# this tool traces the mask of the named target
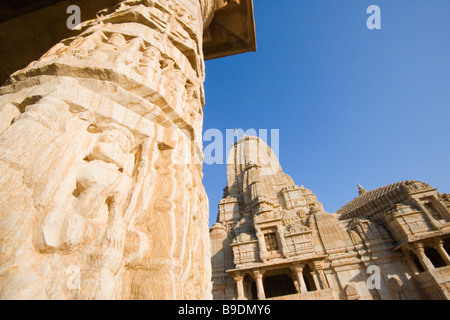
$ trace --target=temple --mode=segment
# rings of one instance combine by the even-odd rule
[[[282,169],[273,151],[258,137],[245,137],[234,143],[227,164],[227,182],[223,198],[218,204],[219,210],[216,223],[210,228],[214,299],[347,300],[388,300],[425,299],[448,300],[450,296],[450,194],[441,194],[427,184],[419,181],[403,181],[368,191],[358,184],[358,196],[334,213],[327,213],[312,191],[296,184]]]

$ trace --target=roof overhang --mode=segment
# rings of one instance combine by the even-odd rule
[[[1,0],[0,5],[0,37],[1,41],[0,52],[0,86],[10,74],[24,67],[31,62],[37,59],[55,44],[65,38],[75,36],[77,32],[67,29],[66,24],[67,15],[66,10],[68,5],[74,1],[66,0]],[[205,31],[204,42],[204,56],[208,60],[256,50],[256,40],[252,0],[215,0],[216,11],[211,23]],[[82,21],[95,17],[95,13],[99,10],[118,3],[123,0],[77,0],[76,4],[81,7]]]
[[[253,4],[253,0],[216,0],[216,9],[213,20],[207,29],[205,30],[203,48],[205,60],[209,60],[243,53],[256,51],[256,39],[254,15]]]
[[[204,54],[206,60],[214,59],[247,52],[256,51],[256,41],[254,15],[253,4],[253,0],[216,0],[216,10],[212,21],[204,34]],[[0,23],[10,20],[34,11],[62,2],[62,0],[4,0],[0,5]],[[119,3],[118,0],[102,1],[111,4]]]

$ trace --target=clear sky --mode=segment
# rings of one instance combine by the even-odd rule
[[[403,180],[419,180],[427,183],[444,193],[450,193],[450,130],[450,0],[254,0],[257,41],[257,53],[248,53],[206,62],[206,105],[204,109],[204,130],[215,127],[225,133],[225,129],[279,129],[279,160],[284,172],[290,175],[297,185],[304,185],[315,193],[327,212],[334,212],[358,195],[357,183],[369,190]],[[217,206],[226,184],[226,164],[205,165],[203,181],[209,198],[210,225],[216,222]],[[370,16],[366,11],[370,5],[378,5],[381,10],[381,30],[369,30],[365,23]]]

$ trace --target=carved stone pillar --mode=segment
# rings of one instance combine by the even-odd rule
[[[314,278],[316,282],[316,278],[319,280],[320,286],[317,286],[317,282],[316,284],[317,288],[326,289],[330,288],[329,287],[326,277],[324,273],[323,266],[323,261],[314,261],[314,270],[316,271],[313,273],[318,275]]]
[[[414,245],[415,249],[414,251],[418,257],[419,260],[425,271],[428,271],[434,269],[434,267],[432,263],[425,254],[423,244],[419,243],[415,243]]]
[[[280,240],[281,246],[281,250],[282,254],[284,257],[288,257],[289,255],[289,251],[284,234],[284,229],[282,226],[278,226],[277,229],[278,230],[277,235],[279,242]]]
[[[439,241],[438,243],[433,246],[438,252],[448,267],[449,264],[450,266],[450,257],[444,247],[442,241]]]
[[[243,300],[245,299],[244,294],[244,288],[243,281],[244,277],[239,275],[240,276],[234,276],[233,280],[234,279],[235,280],[237,291],[237,299],[239,300]]]
[[[259,251],[259,256],[262,262],[266,262],[267,260],[267,253],[266,246],[265,242],[264,235],[259,229],[256,229],[256,234],[258,243]]]
[[[266,298],[265,295],[264,287],[263,282],[263,272],[259,270],[255,270],[254,273],[254,277],[255,279],[257,292],[258,300],[263,300]]]
[[[316,287],[318,291],[319,290],[322,288],[321,285],[320,280],[319,280],[317,272],[315,270],[311,272],[311,275],[314,281],[315,287]]]
[[[306,293],[307,291],[306,283],[305,283],[303,275],[303,270],[304,266],[303,264],[301,265],[295,265],[291,267],[291,269],[295,274],[299,288],[300,292],[298,293]]]
[[[12,75],[6,86],[0,88],[0,120],[6,111],[8,123],[0,122],[0,246],[3,251],[0,258],[2,285],[0,299],[210,299],[211,280],[207,197],[201,181],[202,175],[201,132],[204,76],[203,31],[213,14],[215,0],[132,0],[103,11],[94,20],[83,22],[78,36],[61,41],[38,60]],[[70,275],[80,279],[75,286],[68,279]],[[186,95],[188,85],[192,94]]]

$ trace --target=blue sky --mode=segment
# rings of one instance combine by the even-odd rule
[[[369,190],[399,181],[416,179],[427,183],[444,193],[450,193],[449,147],[450,97],[450,0],[254,0],[257,41],[257,53],[248,53],[206,62],[206,104],[204,110],[204,129],[217,128],[225,134],[225,129],[279,129],[279,159],[284,172],[290,175],[297,185],[303,185],[313,191],[328,212],[334,212],[357,195],[357,182]],[[209,197],[210,226],[216,221],[217,207],[226,183],[226,164],[205,165],[203,182]],[[371,4],[381,7],[381,30],[370,30],[366,27],[367,9]]]

